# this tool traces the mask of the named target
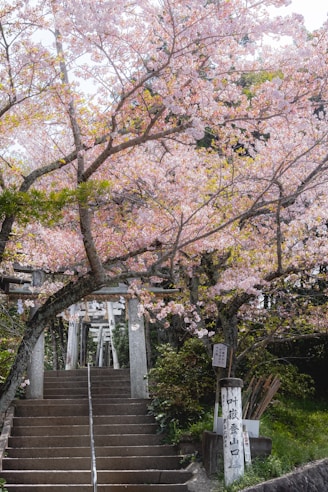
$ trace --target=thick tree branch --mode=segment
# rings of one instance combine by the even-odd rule
[[[123,151],[137,146],[147,142],[148,141],[152,141],[164,139],[175,134],[181,133],[192,126],[192,122],[188,122],[179,126],[167,129],[153,134],[149,134],[146,132],[139,136],[122,143],[112,147],[112,141],[105,149],[94,161],[86,170],[83,174],[83,178],[86,182],[90,178],[109,157]]]
[[[92,232],[92,224],[91,213],[87,205],[83,203],[79,203],[79,209],[80,227],[86,254],[91,268],[97,280],[103,281],[104,275],[103,267],[97,251]],[[74,141],[77,158],[77,184],[81,184],[84,180],[85,161],[80,125],[79,127],[73,95],[71,95],[68,105],[68,110]],[[63,85],[70,90],[70,87],[64,52],[59,31],[56,28],[55,35],[57,52],[60,62],[60,67]]]
[[[281,199],[283,192],[281,184],[278,183],[280,199],[278,201],[276,211],[276,239],[277,261],[277,272],[278,274],[282,272],[283,271],[282,258],[282,245],[283,237],[282,239],[281,220]]]

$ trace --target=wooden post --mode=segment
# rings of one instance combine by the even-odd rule
[[[220,396],[220,387],[219,376],[217,373],[216,378],[216,393],[214,410],[213,425],[213,432],[217,433],[218,427],[217,423],[218,421],[219,402]]]
[[[243,383],[241,379],[235,378],[225,378],[220,380],[221,390],[222,409],[223,419],[223,445],[224,467],[224,476],[226,487],[241,478],[244,474],[244,459],[243,438],[242,415],[242,409],[241,390]]]
[[[218,368],[216,375],[216,394],[214,411],[213,428],[213,432],[217,433],[218,427],[218,414],[220,395],[220,373],[222,368],[226,368],[228,347],[226,344],[221,343],[213,345],[213,349],[212,364],[213,368]]]
[[[251,453],[249,435],[246,426],[247,425],[243,425],[243,432],[244,450],[245,462],[246,468],[250,467],[252,463],[251,457]]]

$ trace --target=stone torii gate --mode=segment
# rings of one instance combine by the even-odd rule
[[[68,316],[69,320],[68,341],[65,369],[76,369],[79,361],[81,367],[86,365],[87,349],[87,338],[90,333],[92,340],[97,342],[97,349],[95,361],[95,365],[99,367],[106,365],[112,358],[114,369],[119,369],[119,363],[117,353],[113,341],[113,332],[116,326],[115,316],[121,315],[122,311],[125,310],[125,300],[121,298],[119,302],[100,301],[94,300],[81,302],[70,307]],[[61,314],[60,316],[68,317],[65,310],[65,315]]]
[[[109,332],[114,322],[114,315],[113,311],[116,304],[108,300],[118,296],[125,297],[128,319],[130,371],[131,387],[131,398],[148,398],[147,371],[147,362],[144,323],[143,317],[138,316],[139,301],[135,298],[127,298],[127,286],[121,286],[117,288],[104,288],[87,297],[93,301],[101,299],[104,299],[107,321],[98,322],[98,335],[96,365],[102,366],[103,354],[104,327],[107,325]],[[80,311],[78,304],[70,307],[70,315],[67,354],[65,369],[68,370],[75,369],[78,363],[79,341],[78,333],[79,329],[79,320],[86,314],[90,318],[91,326],[97,324],[96,318],[92,316],[92,311],[86,307],[86,311]],[[114,370],[119,368],[116,352],[112,342],[111,345]],[[33,385],[33,375],[31,375],[31,381],[30,390]],[[83,300],[84,305],[89,302]],[[103,309],[99,314],[103,314]]]
[[[129,346],[130,377],[131,385],[131,397],[136,398],[145,399],[149,398],[147,376],[148,372],[144,323],[144,319],[139,313],[139,302],[137,298],[131,296],[128,292],[128,286],[124,284],[117,287],[105,287],[93,293],[80,301],[83,302],[89,300],[100,300],[109,303],[123,297],[125,300],[128,318]],[[28,366],[28,376],[30,384],[27,390],[27,398],[32,399],[43,399],[44,363],[44,336],[42,333],[31,355],[30,362]],[[75,363],[78,350],[78,337],[71,334],[71,345],[68,349],[68,353],[71,358],[71,362],[66,363],[66,369],[72,369]],[[153,287],[148,290],[158,296],[176,293],[179,289],[165,289]],[[19,293],[19,289],[11,292],[16,298]],[[22,296],[26,297],[27,291],[21,292]],[[74,330],[74,323],[68,328]]]

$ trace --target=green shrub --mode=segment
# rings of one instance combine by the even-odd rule
[[[3,492],[8,492],[6,486],[5,488],[6,481],[4,479],[0,478],[0,491]]]
[[[9,338],[5,339],[0,339],[0,384],[3,383],[11,367],[14,360],[15,354],[14,344],[15,343],[17,344],[16,340],[10,339]]]
[[[187,433],[192,437],[194,441],[201,441],[202,437],[204,431],[212,431],[213,429],[213,425],[214,413],[212,408],[211,410],[202,415],[202,419],[198,421],[191,424],[188,429],[188,430],[184,432]]]
[[[278,397],[285,396],[289,398],[308,398],[314,394],[314,382],[310,375],[301,373],[295,365],[287,362],[284,358],[280,359],[276,357],[267,350],[260,349],[250,352],[241,369],[240,367],[240,376],[244,381],[245,385],[250,381],[252,377],[258,378],[261,377],[267,377],[270,375],[277,376],[281,382],[281,386],[278,393]]]
[[[169,343],[158,347],[159,355],[154,368],[150,370],[149,379],[150,394],[152,401],[149,407],[150,412],[154,415],[162,430],[174,437],[179,429],[188,429],[192,424],[200,421],[206,412],[207,407],[214,404],[215,390],[215,377],[212,367],[210,358],[202,341],[198,339],[189,339],[184,344],[182,348],[177,352]]]
[[[1,298],[0,301],[0,384],[3,383],[9,372],[15,358],[16,352],[23,334],[23,325],[19,314],[18,314],[16,306],[11,306]]]

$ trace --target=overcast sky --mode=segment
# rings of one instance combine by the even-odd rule
[[[304,18],[306,27],[311,31],[318,28],[322,26],[323,22],[327,21],[328,4],[327,0],[292,0],[292,4],[288,7],[279,9],[283,14],[283,11],[288,12],[296,12],[302,14]]]

